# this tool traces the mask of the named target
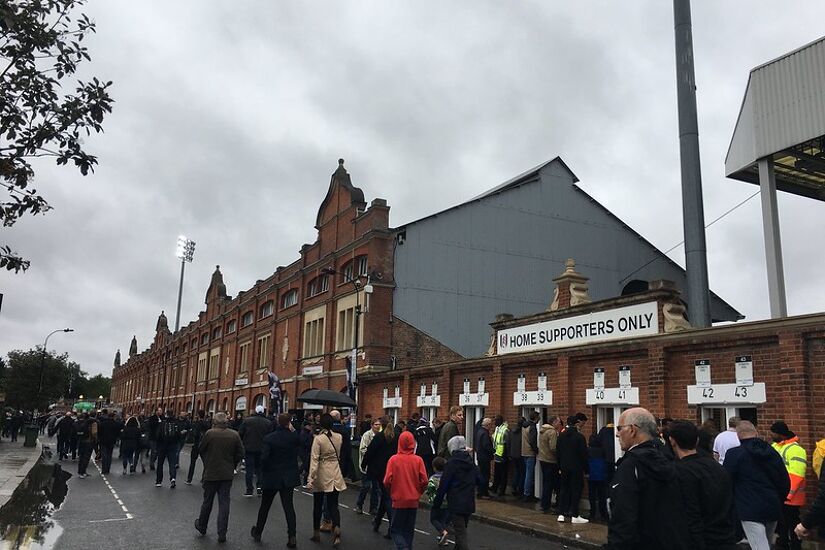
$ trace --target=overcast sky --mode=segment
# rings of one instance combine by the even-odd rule
[[[377,197],[388,199],[393,227],[460,203],[548,159],[561,155],[585,190],[663,251],[682,240],[672,3],[664,0],[623,2],[471,1],[447,2],[99,1],[84,9],[97,22],[97,33],[88,43],[92,57],[83,74],[113,81],[114,112],[104,120],[105,133],[86,140],[101,166],[85,179],[69,167],[37,164],[37,185],[55,209],[47,215],[23,219],[0,238],[33,261],[26,274],[1,273],[0,352],[35,347],[52,330],[68,326],[76,332],[52,336],[48,348],[67,353],[88,372],[109,374],[117,348],[126,356],[133,333],[143,351],[152,340],[157,315],[164,309],[173,325],[179,270],[174,253],[176,237],[183,232],[197,242],[194,263],[188,266],[183,300],[182,325],[200,312],[212,270],[219,263],[232,296],[299,257],[300,245],[315,241],[314,220],[340,156],[368,202]],[[825,3],[693,0],[693,26],[706,221],[712,220],[759,189],[724,177],[724,159],[751,68],[822,36]],[[751,320],[769,318],[760,206],[758,196],[707,230],[711,288]],[[789,310],[794,315],[825,310],[825,256],[812,236],[825,234],[825,204],[784,194],[779,197]],[[682,247],[669,255],[684,266]]]

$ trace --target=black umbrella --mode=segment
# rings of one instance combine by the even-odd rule
[[[330,390],[322,389],[309,389],[296,399],[300,402],[328,406],[353,408],[357,407],[355,401],[346,394]]]

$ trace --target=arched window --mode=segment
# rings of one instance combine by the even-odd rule
[[[292,289],[283,294],[281,301],[281,308],[285,309],[292,306],[297,304],[298,300],[298,289]]]
[[[221,410],[224,412],[229,412],[228,407],[228,398],[224,398]]]
[[[266,407],[264,394],[259,394],[255,397],[254,402],[254,407],[257,408],[258,406],[262,406]]]
[[[246,396],[241,396],[236,399],[235,404],[235,411],[246,411],[247,409],[247,400]]]
[[[210,399],[207,404],[207,411],[209,414],[213,414],[216,412],[215,409],[216,404],[214,399]]]

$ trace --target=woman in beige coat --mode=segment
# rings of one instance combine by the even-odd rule
[[[313,536],[310,540],[316,542],[320,541],[320,523],[325,500],[328,515],[332,521],[333,529],[333,547],[338,547],[341,539],[340,524],[340,516],[338,506],[338,494],[347,488],[340,467],[340,458],[343,441],[341,435],[332,431],[333,419],[329,414],[323,414],[320,419],[320,431],[314,438],[311,449],[308,483],[309,488],[313,493],[314,500],[313,515]]]

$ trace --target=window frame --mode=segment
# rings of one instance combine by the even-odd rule
[[[234,333],[237,329],[237,321],[236,319],[232,319],[228,321],[226,334],[230,334]]]
[[[242,315],[241,318],[240,328],[244,328],[253,324],[254,320],[254,310],[249,310]],[[248,323],[247,321],[248,318]]]
[[[291,288],[282,295],[281,300],[281,309],[286,309],[293,306],[297,305],[298,301],[298,288]],[[287,302],[290,297],[294,297],[294,301],[288,304]]]
[[[273,315],[274,311],[274,304],[273,300],[269,300],[261,305],[259,309],[259,320],[267,317]]]

